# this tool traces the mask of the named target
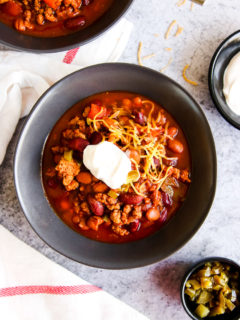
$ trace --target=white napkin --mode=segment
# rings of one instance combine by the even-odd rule
[[[97,287],[90,284],[48,259],[38,252],[22,242],[1,226],[0,227],[0,309],[1,319],[8,320],[81,320],[147,320],[147,318],[136,311]]]
[[[128,41],[132,28],[132,24],[126,20],[124,18],[102,36],[86,45],[80,48],[77,48],[64,52],[48,54],[33,54],[20,52],[6,51],[0,51],[0,92],[1,96],[0,103],[0,164],[2,163],[6,150],[8,144],[13,134],[19,119],[27,115],[36,101],[46,89],[61,78],[83,67],[99,63],[117,61],[122,53]]]

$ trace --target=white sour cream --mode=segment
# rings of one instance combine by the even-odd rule
[[[102,181],[112,189],[117,189],[126,183],[127,177],[130,170],[131,172],[131,162],[127,155],[119,148],[111,142],[104,141],[96,145],[89,145],[84,149],[83,156],[83,163],[90,171],[95,177]]]
[[[223,92],[227,103],[231,110],[238,115],[240,115],[240,53],[237,53],[231,60],[226,69],[224,73],[223,84]]]

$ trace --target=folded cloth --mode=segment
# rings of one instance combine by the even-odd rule
[[[38,252],[22,242],[0,225],[0,301],[1,319],[8,320],[74,320],[72,319],[91,320],[147,320],[147,318],[99,288],[88,283],[64,268],[51,261]]]
[[[80,48],[76,48],[65,52],[38,55],[28,53],[9,51],[0,51],[0,90],[1,94],[0,105],[0,126],[1,130],[0,141],[0,165],[5,155],[7,146],[14,132],[19,119],[27,115],[36,101],[48,87],[65,76],[83,67],[99,63],[108,62],[114,62],[118,60],[126,45],[132,29],[132,24],[123,18],[112,28],[102,36],[86,45]]]

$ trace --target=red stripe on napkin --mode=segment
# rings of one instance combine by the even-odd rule
[[[91,285],[77,285],[75,286],[21,286],[4,288],[0,288],[0,297],[6,297],[19,295],[36,294],[46,294],[63,295],[84,294],[89,293],[93,293],[101,290],[101,289],[95,286]]]
[[[68,51],[67,52],[64,57],[63,62],[67,64],[71,64],[75,57],[79,49],[80,48],[75,48],[73,49],[72,49]]]

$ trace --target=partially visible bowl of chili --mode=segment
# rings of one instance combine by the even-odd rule
[[[216,156],[213,138],[207,121],[199,106],[184,89],[167,77],[152,70],[133,65],[117,63],[98,65],[83,69],[66,77],[53,86],[39,99],[28,118],[20,136],[16,151],[14,166],[15,185],[20,203],[28,220],[39,236],[57,251],[79,262],[96,267],[116,269],[139,267],[156,262],[165,258],[176,251],[188,241],[202,224],[209,210],[214,197],[216,181]],[[82,154],[89,144],[101,143],[102,139],[115,144],[132,159],[131,184],[123,189],[113,190],[93,175],[82,163]],[[59,212],[59,204],[62,200],[63,211]],[[40,170],[41,163],[43,181],[42,185]],[[128,148],[132,143],[135,148]],[[176,207],[172,211],[172,203]],[[136,129],[138,134],[133,134]]]
[[[0,0],[0,43],[14,49],[32,52],[54,52],[66,50],[75,47],[86,44],[88,42],[93,40],[107,30],[123,16],[133,1],[134,0],[123,0],[119,1],[113,0],[40,0],[35,1],[31,0],[22,1],[20,0]]]

